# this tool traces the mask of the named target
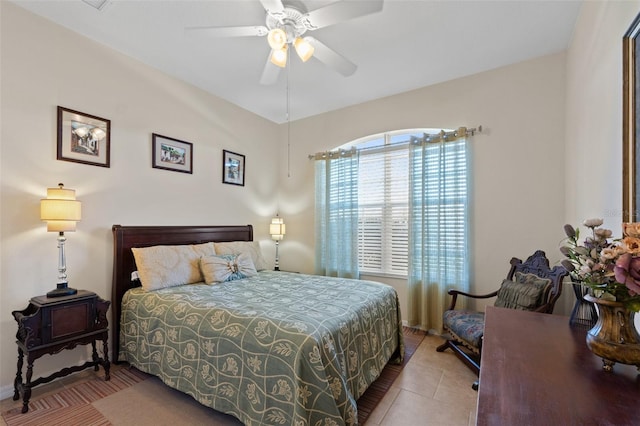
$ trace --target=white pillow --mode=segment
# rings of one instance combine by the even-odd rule
[[[205,256],[201,257],[200,265],[206,284],[212,284],[250,277],[258,274],[249,253],[243,253],[238,255],[227,255]]]
[[[237,241],[231,242],[215,243],[215,252],[219,255],[248,253],[250,256],[257,271],[264,270],[268,268],[267,264],[262,254],[259,242],[255,241]]]
[[[146,290],[152,290],[200,282],[204,280],[200,267],[200,257],[205,256],[215,255],[215,248],[212,242],[203,244],[191,245],[156,246],[141,248],[132,248],[133,253],[142,287]]]

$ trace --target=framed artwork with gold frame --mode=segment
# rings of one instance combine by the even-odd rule
[[[638,39],[640,34],[640,13],[634,20],[623,37],[623,168],[623,209],[622,222],[640,222],[637,203],[640,198],[639,194],[640,190],[638,183],[640,175],[640,158],[637,154],[640,150],[640,115],[640,44]]]

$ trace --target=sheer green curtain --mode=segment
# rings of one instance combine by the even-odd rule
[[[315,164],[316,196],[315,226],[316,246],[315,273],[321,275],[349,278],[359,278],[357,237],[358,229],[358,156],[355,150],[335,152],[317,156]]]
[[[455,136],[466,132],[460,131],[450,136],[443,134],[439,137],[413,138],[410,150],[409,171],[410,175],[409,206],[409,257],[408,280],[408,305],[407,320],[410,325],[417,325],[427,330],[432,329],[442,332],[442,315],[449,302],[448,290],[453,288],[468,292],[469,282],[469,173],[470,156],[466,137]]]

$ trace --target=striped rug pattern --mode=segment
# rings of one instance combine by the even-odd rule
[[[18,425],[25,426],[82,425],[90,426],[110,425],[109,421],[98,411],[90,403],[127,388],[146,379],[148,375],[135,369],[121,368],[112,372],[110,381],[104,381],[102,374],[95,378],[63,389],[56,393],[37,398],[37,386],[33,391],[32,398],[29,403],[29,412],[21,414],[22,405],[2,413],[4,419],[8,426]]]
[[[21,414],[21,405],[1,414],[8,426],[55,426],[62,425],[107,426],[112,424],[97,409],[93,407],[92,403],[145,380],[151,376],[132,368],[117,368],[111,371],[111,381],[104,381],[102,371],[92,378],[65,388],[55,393],[38,397],[38,386],[34,389],[28,412]],[[424,332],[404,326],[405,358],[402,365],[388,364],[383,370],[380,376],[358,400],[358,423],[362,425],[384,396],[424,338]]]

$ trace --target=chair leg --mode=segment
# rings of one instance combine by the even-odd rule
[[[477,361],[459,347],[456,341],[447,339],[445,342],[436,348],[436,352],[442,352],[448,348],[450,348],[459,359],[470,369],[477,375],[479,375],[480,366],[478,361]]]
[[[438,352],[442,352],[446,350],[446,349],[450,347],[449,342],[449,340],[445,340],[445,342],[437,347],[436,350]]]

